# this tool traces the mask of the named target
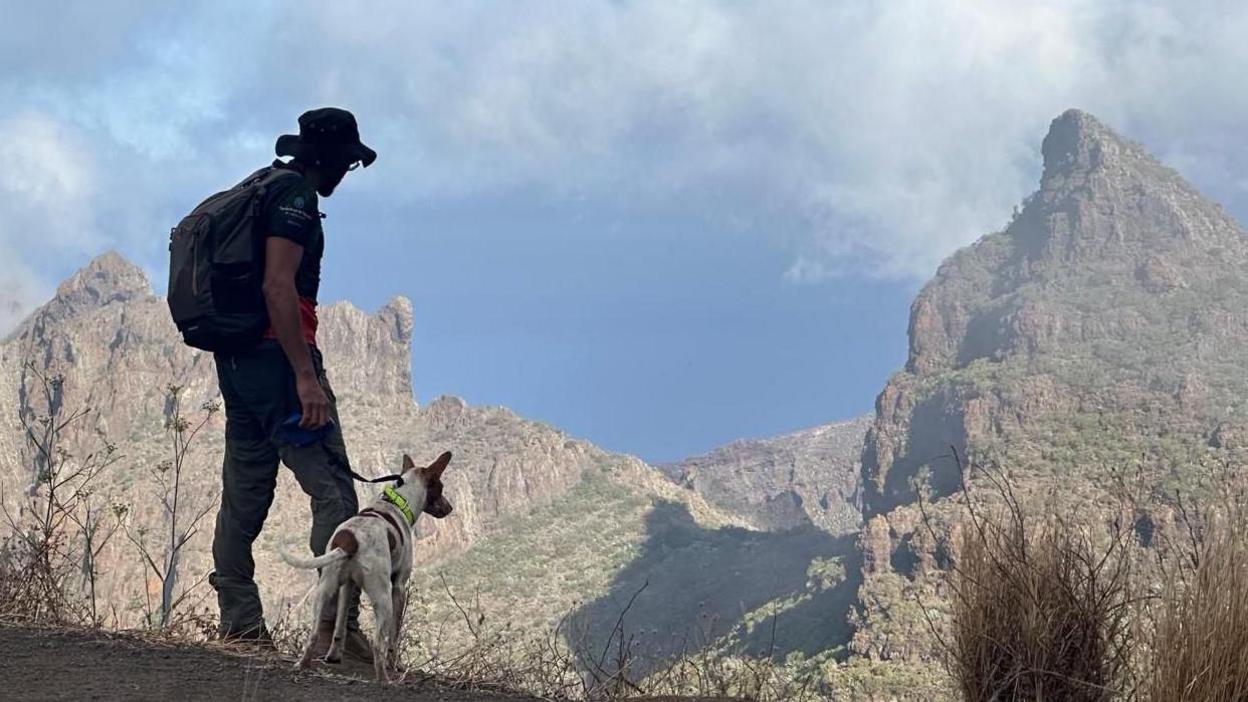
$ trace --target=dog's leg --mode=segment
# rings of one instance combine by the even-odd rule
[[[296,669],[306,669],[311,667],[313,659],[313,652],[317,636],[317,625],[332,596],[333,582],[326,577],[322,577],[318,582],[313,607],[312,630],[300,660],[296,665]]]
[[[393,609],[392,588],[388,577],[366,577],[365,581],[366,591],[375,611],[376,619],[376,637],[374,647],[374,662],[377,681],[384,684],[389,682],[387,671],[387,659],[393,632]]]
[[[400,632],[403,622],[407,598],[405,589],[402,585],[396,584],[392,587],[393,623],[390,646],[387,653],[392,669],[401,672],[398,659],[398,650],[400,642]]]
[[[334,629],[329,649],[326,658],[327,662],[336,664],[341,662],[343,648],[347,631],[346,621],[348,614],[348,606],[351,584],[347,580],[338,589],[337,603],[338,605]]]

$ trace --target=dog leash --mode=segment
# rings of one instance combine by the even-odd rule
[[[332,464],[343,470],[353,479],[359,482],[374,484],[384,482],[394,482],[396,487],[402,487],[404,480],[400,474],[394,474],[373,478],[367,478],[359,474],[352,469],[347,461],[340,457],[325,444],[323,440],[324,435],[333,425],[332,421],[317,430],[304,430],[298,425],[303,415],[296,413],[288,417],[278,428],[278,433],[282,440],[294,446],[302,446],[318,441]]]
[[[348,466],[344,466],[346,471],[355,481],[366,483],[394,482],[396,487],[402,487],[404,480],[401,475],[393,474],[370,479],[360,475]],[[341,467],[343,467],[341,462],[336,460],[331,454],[331,459]]]
[[[359,482],[374,484],[384,482],[394,482],[396,487],[401,487],[404,483],[403,477],[399,474],[394,474],[373,478],[367,478],[357,473],[346,463],[337,456],[327,447],[322,444],[322,446],[332,463],[344,470],[353,479]]]

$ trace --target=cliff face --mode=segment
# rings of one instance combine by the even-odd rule
[[[852,577],[811,590],[809,569],[850,554],[851,542],[812,527],[776,535],[757,530],[776,521],[764,505],[717,504],[633,457],[616,455],[499,407],[475,407],[449,396],[419,408],[413,400],[411,366],[412,306],[398,298],[371,316],[346,303],[323,307],[320,342],[338,401],[348,449],[356,470],[370,476],[395,471],[405,451],[421,462],[450,449],[455,457],[443,480],[456,509],[448,519],[419,521],[413,615],[448,647],[473,640],[446,588],[480,605],[492,626],[510,625],[536,634],[570,614],[592,635],[612,631],[620,603],[649,583],[633,610],[633,627],[670,633],[670,645],[696,637],[707,646],[742,623],[756,607],[820,597],[838,604],[792,612],[791,647],[813,647],[833,629],[843,630]],[[136,267],[111,253],[91,262],[0,344],[0,500],[14,516],[25,507],[38,462],[22,434],[21,418],[36,424],[49,410],[39,376],[64,376],[51,401],[64,414],[86,407],[92,410],[63,437],[72,466],[111,441],[122,457],[91,486],[96,508],[111,517],[111,507],[126,507],[124,522],[132,535],[146,535],[157,557],[163,554],[159,534],[168,532],[157,469],[170,457],[168,385],[180,386],[182,412],[194,426],[204,416],[200,405],[219,400],[212,356],[189,349],[178,340],[165,307]],[[862,439],[833,427],[795,441],[807,448],[787,448],[782,462],[769,447],[752,468],[761,482],[816,504],[826,496],[830,524],[857,520],[844,501],[856,484],[850,446]],[[279,472],[276,500],[255,546],[258,582],[270,617],[281,617],[306,594],[313,576],[281,564],[276,550],[304,551],[310,522],[306,498],[286,470]],[[211,568],[211,535],[221,471],[224,420],[219,412],[207,421],[187,456],[181,495],[187,514],[207,506],[207,516],[181,559],[181,583],[196,589],[190,599],[215,616],[212,593],[201,580]],[[158,584],[127,537],[116,536],[100,554],[99,598],[121,626],[139,626],[150,601],[159,599]],[[821,458],[835,456],[837,472],[830,479],[819,472]],[[357,486],[362,503],[373,499],[376,487]]]
[[[1248,251],[1241,228],[1173,171],[1084,112],[1070,110],[1056,119],[1043,143],[1044,168],[1039,190],[1026,201],[1008,227],[951,256],[912,304],[908,365],[882,391],[863,459],[866,513],[880,514],[914,499],[909,481],[926,467],[937,493],[947,493],[957,485],[949,448],[981,452],[1004,438],[1038,441],[1041,424],[1091,412],[1118,415],[1132,434],[1145,430],[1142,424],[1199,438],[1221,423],[1241,421],[1242,361],[1248,360],[1248,286],[1244,273]],[[1150,417],[1133,416],[1146,405],[1155,407]]]
[[[945,597],[938,572],[956,542],[957,504],[948,497],[960,488],[966,465],[995,465],[1006,471],[1027,508],[1069,510],[1084,517],[1115,514],[1124,474],[1139,492],[1138,514],[1123,515],[1147,524],[1142,533],[1168,525],[1167,497],[1178,491],[1199,499],[1208,467],[1244,449],[1248,386],[1248,243],[1241,228],[1172,170],[1086,113],[1070,110],[1054,120],[1042,148],[1044,164],[1039,190],[1026,200],[1007,227],[952,255],[917,297],[911,312],[909,360],[880,393],[862,457],[864,525],[860,538],[864,570],[859,627],[853,650],[881,659],[911,660],[932,655],[928,624],[906,602],[938,607]],[[935,501],[926,508],[938,531],[925,529],[917,505],[917,483],[926,483]]]
[[[54,298],[28,318],[0,344],[0,454],[0,499],[16,515],[35,476],[35,461],[20,420],[36,423],[48,410],[39,375],[64,376],[52,402],[65,414],[88,407],[90,412],[66,431],[63,444],[76,462],[111,441],[123,458],[100,477],[93,490],[98,507],[125,506],[131,530],[157,530],[163,519],[155,469],[170,456],[168,385],[181,386],[181,411],[195,425],[204,415],[200,405],[219,400],[213,358],[180,343],[163,300],[153,295],[143,272],[116,254],[103,254],[60,286]],[[547,426],[523,420],[504,408],[475,408],[448,397],[419,408],[413,400],[409,353],[413,327],[411,303],[398,297],[371,316],[344,302],[323,308],[319,340],[339,402],[345,437],[356,470],[367,475],[394,472],[404,451],[421,461],[451,449],[456,455],[444,481],[456,508],[448,520],[421,520],[418,559],[431,564],[461,554],[514,519],[559,500],[590,472],[626,483],[631,491],[654,501],[675,500],[714,523],[739,523],[665,482],[654,470],[629,457],[611,455]],[[275,548],[303,549],[310,524],[306,498],[283,472],[276,501],[257,546],[258,576],[271,603],[295,599],[305,590],[304,575],[282,565],[275,556]],[[183,487],[186,507],[214,506],[219,487],[224,420],[219,412],[202,428],[188,456]],[[117,537],[99,558],[106,574],[100,587],[103,598],[120,605],[124,624],[136,624],[143,585],[153,587],[131,545]],[[199,578],[209,571],[212,507],[199,534],[190,542],[183,566],[184,577]],[[371,500],[377,489],[359,485],[361,501]]]
[[[812,525],[834,535],[848,534],[857,530],[861,524],[859,471],[864,437],[870,422],[867,417],[851,421],[825,425],[783,436],[766,439],[737,441],[704,455],[658,467],[676,482],[704,497],[708,502],[749,520],[757,528],[772,532]]]

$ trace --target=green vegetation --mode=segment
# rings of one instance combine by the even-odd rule
[[[435,567],[417,570],[412,576],[413,595],[423,604],[428,621],[453,624],[462,618],[451,595],[479,610],[479,615],[501,620],[483,622],[484,626],[504,625],[535,632],[546,631],[585,599],[607,594],[616,571],[636,557],[645,535],[645,516],[651,505],[650,500],[617,484],[602,473],[588,472],[582,482],[554,503],[507,522],[493,534],[462,555]],[[472,633],[454,625],[445,629],[450,640],[465,644]]]

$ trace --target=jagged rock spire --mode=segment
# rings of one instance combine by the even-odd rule
[[[1054,178],[1080,172],[1087,172],[1103,167],[1121,156],[1152,159],[1137,145],[1123,139],[1090,114],[1077,109],[1070,109],[1053,120],[1048,133],[1042,143],[1042,153],[1044,161],[1044,174],[1042,184]]]
[[[1242,368],[1243,361],[1230,361],[1244,346],[1248,289],[1240,284],[1248,264],[1248,236],[1217,204],[1203,197],[1182,176],[1084,111],[1070,110],[1054,119],[1042,147],[1044,169],[1039,188],[1002,232],[990,234],[951,256],[914,301],[910,324],[910,355],[905,371],[890,382],[877,401],[878,418],[864,458],[867,516],[913,498],[908,484],[922,462],[952,445],[964,448],[1067,402],[1075,407],[1100,379],[1114,377],[1113,391],[1144,397],[1154,393],[1161,404],[1182,393],[1185,408],[1171,410],[1174,415],[1234,406],[1243,392],[1218,395],[1243,376],[1210,372],[1210,368]],[[1211,387],[1202,399],[1189,388]],[[962,386],[947,378],[973,379]]]
[[[59,286],[53,304],[59,303],[68,313],[102,306],[115,302],[123,302],[152,295],[150,283],[141,269],[114,251],[109,251],[97,257]]]
[[[1097,266],[1115,262],[1136,267],[1150,256],[1174,254],[1182,250],[1215,246],[1238,247],[1242,242],[1242,231],[1217,204],[1206,199],[1176,171],[1160,163],[1140,145],[1124,138],[1087,113],[1072,109],[1055,118],[1043,142],[1044,169],[1039,191],[1031,197],[1019,221],[1012,224],[1008,232],[1021,246],[1022,258],[1034,263],[1044,261],[1052,273],[1081,261]]]

